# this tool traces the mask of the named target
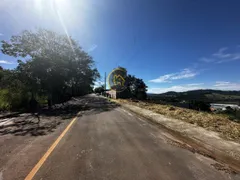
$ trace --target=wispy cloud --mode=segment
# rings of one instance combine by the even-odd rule
[[[182,71],[175,73],[168,74],[161,76],[158,78],[151,80],[148,81],[150,82],[157,83],[161,83],[172,82],[173,80],[186,79],[195,77],[197,74],[198,73],[187,68],[183,69]]]
[[[216,83],[215,81],[214,88],[214,89],[225,90],[240,90],[240,83],[231,82],[225,81],[217,81]]]
[[[205,84],[203,83],[193,83],[191,84],[187,84],[188,87],[199,86],[201,86]]]
[[[170,91],[181,92],[193,90],[204,89],[224,90],[231,90],[229,91],[236,90],[240,90],[240,83],[235,82],[221,81],[217,81],[210,84],[206,85],[203,83],[198,83],[186,84],[176,85],[168,87],[150,88],[148,88],[148,93],[154,93],[156,94],[168,92]]]
[[[91,52],[95,50],[98,46],[95,44],[93,44],[88,50],[88,52]]]
[[[169,87],[163,88],[150,88],[148,89],[148,93],[153,93],[155,94],[169,92],[169,91],[182,92],[187,91],[200,89],[204,89],[204,87],[200,85],[191,85],[188,84],[184,85],[177,85]]]
[[[240,60],[240,53],[239,48],[235,48],[238,50],[236,51],[235,49],[235,52],[231,52],[228,47],[222,47],[224,48],[220,48],[217,52],[213,53],[210,57],[206,58],[207,57],[200,58],[200,61],[207,63],[221,63],[233,61]]]
[[[214,62],[216,60],[212,58],[208,58],[204,57],[199,59],[201,60],[200,61],[208,63]]]
[[[225,86],[230,84],[230,82],[226,81],[216,81],[216,82],[214,86],[218,87]]]
[[[104,81],[96,81],[94,84],[94,88],[99,87],[103,85],[104,85]]]
[[[4,60],[0,60],[0,64],[15,64],[15,63],[10,61]]]
[[[225,58],[230,58],[231,56],[231,54],[225,52],[229,49],[226,47],[222,47],[224,48],[220,48],[218,52],[217,52],[212,55],[213,57],[222,58],[220,59]]]
[[[5,34],[0,33],[0,36],[3,36]]]

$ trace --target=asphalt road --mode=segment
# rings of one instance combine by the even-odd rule
[[[93,95],[89,95],[82,100],[75,99],[77,104],[79,100],[84,103],[85,109],[70,128],[37,172],[33,179],[38,180],[74,180],[78,179],[101,180],[146,180],[150,179],[163,180],[193,180],[197,179],[202,180],[211,180],[216,179],[220,180],[227,179],[240,179],[239,175],[225,172],[216,168],[218,163],[211,159],[177,146],[172,140],[176,140],[167,130],[159,127],[151,123],[147,120],[109,102],[107,99]],[[25,177],[39,160],[44,153],[35,157],[34,164],[23,173]],[[48,143],[53,144],[53,139]]]

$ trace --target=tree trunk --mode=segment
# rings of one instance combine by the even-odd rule
[[[52,94],[50,92],[48,95],[48,109],[51,109],[52,107]]]

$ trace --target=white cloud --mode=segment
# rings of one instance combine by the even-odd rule
[[[181,85],[173,85],[175,86],[160,88],[162,87],[156,88],[148,88],[148,93],[156,93],[154,94],[164,93],[170,91],[181,92],[193,90],[203,89],[207,89],[224,90],[240,90],[240,83],[224,81],[216,81],[216,82],[209,85],[207,86],[203,84],[205,83],[197,83]]]
[[[192,70],[185,68],[187,69],[185,69],[179,73],[172,77],[173,80],[182,79],[191,78],[196,76],[198,74],[196,72],[190,71]]]
[[[12,62],[5,60],[0,60],[0,64],[14,64],[16,63]]]
[[[212,58],[208,58],[204,57],[199,59],[201,60],[199,61],[201,61],[208,63],[216,61]]]
[[[217,81],[214,85],[214,89],[225,90],[240,90],[240,83],[237,83],[225,81]]]
[[[234,52],[226,52],[229,51],[229,48],[225,47],[218,49],[218,52],[212,54],[211,57],[207,58],[206,57],[200,58],[200,62],[201,61],[208,63],[213,63],[211,62],[217,63],[221,63],[233,61],[238,60],[240,60],[240,53],[238,48],[235,49],[237,49],[237,53],[236,51]]]
[[[165,88],[150,88],[148,89],[148,93],[155,93],[155,94],[168,92],[169,91],[182,92],[187,91],[200,89],[204,89],[204,88],[200,86],[196,86],[180,85],[175,85],[177,86],[173,86]]]
[[[94,88],[99,87],[105,84],[103,81],[96,81],[94,85]]]
[[[93,44],[88,50],[88,52],[91,52],[95,50],[98,46],[95,44]]]
[[[159,78],[151,80],[148,81],[150,82],[156,83],[160,83],[171,82],[173,80],[186,79],[195,77],[197,74],[197,73],[187,68],[186,68],[181,71],[182,72],[167,74],[159,77]]]
[[[0,33],[0,36],[3,36],[5,34]]]
[[[240,60],[240,53],[235,53],[237,54],[230,54],[232,55],[228,58],[223,58],[217,61],[217,63],[221,63],[233,61],[238,60]]]
[[[222,58],[227,58],[231,57],[231,54],[227,53],[225,53],[227,49],[228,51],[228,48],[226,47],[223,48],[220,48],[218,52],[217,52],[212,55],[213,57]]]
[[[205,84],[203,83],[194,83],[190,84],[187,84],[187,86],[200,86]]]
[[[174,74],[169,74],[161,76],[159,78],[148,81],[151,82],[158,83],[171,82],[170,80],[173,75],[174,77]]]
[[[230,84],[230,82],[226,81],[216,81],[216,82],[214,86],[218,87],[219,86],[225,86]]]

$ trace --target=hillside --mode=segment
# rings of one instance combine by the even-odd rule
[[[240,91],[226,91],[216,90],[212,90],[208,89],[210,90],[195,90],[184,92],[176,92],[172,91],[160,94],[148,94],[148,96],[150,99],[167,101],[171,101],[175,102],[186,101],[196,100],[201,101],[215,103],[232,103],[239,104],[240,102]]]

